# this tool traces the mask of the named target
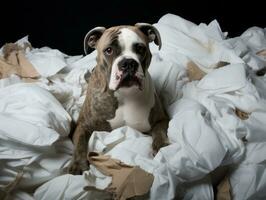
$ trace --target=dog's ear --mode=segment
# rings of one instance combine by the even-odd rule
[[[145,23],[136,23],[135,26],[145,34],[148,38],[149,42],[153,42],[153,40],[155,44],[159,46],[159,49],[161,49],[162,43],[161,44],[161,39],[159,31],[153,26],[151,24]]]
[[[98,27],[94,28],[87,33],[84,39],[84,51],[87,56],[88,52],[88,47],[92,48],[96,48],[97,43],[100,38],[101,37],[103,33],[106,29],[105,27]]]

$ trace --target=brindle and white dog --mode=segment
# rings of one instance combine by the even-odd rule
[[[75,148],[73,158],[69,168],[69,173],[75,174],[79,174],[83,171],[88,169],[87,153],[88,141],[93,131],[110,131],[116,128],[127,125],[135,129],[144,133],[151,133],[153,140],[152,146],[155,153],[162,147],[168,144],[166,134],[169,120],[167,115],[163,108],[155,89],[148,70],[151,60],[151,53],[149,47],[149,43],[154,41],[157,46],[161,47],[161,40],[158,30],[150,24],[143,23],[139,23],[134,26],[118,26],[107,29],[103,27],[97,27],[88,32],[84,40],[84,48],[86,54],[88,47],[97,48],[97,65],[92,72],[87,80],[88,86],[86,98],[81,111],[73,137]]]

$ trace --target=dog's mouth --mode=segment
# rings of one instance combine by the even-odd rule
[[[138,72],[134,73],[127,71],[123,72],[120,72],[120,73],[116,75],[116,79],[118,82],[116,89],[118,89],[122,87],[129,87],[136,86],[140,89],[138,90],[143,90],[143,86],[142,82],[143,78],[143,74],[142,74]]]

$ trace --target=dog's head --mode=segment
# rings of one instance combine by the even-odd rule
[[[143,86],[143,81],[151,60],[151,53],[149,47],[149,43],[154,41],[160,48],[161,46],[161,39],[158,30],[152,25],[144,23],[138,23],[134,26],[118,26],[107,29],[103,27],[97,27],[88,32],[84,40],[84,48],[86,55],[89,47],[97,49],[97,60],[98,66],[103,70],[107,77],[109,89],[113,90],[117,90],[122,87],[131,87],[135,86],[141,90]]]

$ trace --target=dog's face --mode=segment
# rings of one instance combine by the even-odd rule
[[[143,81],[149,65],[151,60],[151,53],[149,49],[149,42],[154,41],[160,48],[161,44],[160,36],[156,28],[148,24],[137,24],[134,26],[119,26],[106,29],[102,27],[98,27],[91,30],[86,36],[84,40],[84,47],[86,52],[88,46],[96,48],[98,53],[97,58],[98,66],[101,67],[105,74],[108,81],[109,89],[113,90],[117,90],[122,87],[135,87],[141,90],[143,86]]]

